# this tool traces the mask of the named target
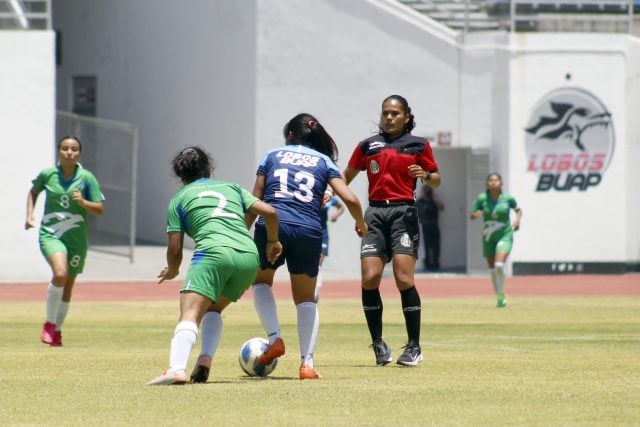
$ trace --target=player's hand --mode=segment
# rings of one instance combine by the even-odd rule
[[[368,225],[365,223],[364,223],[361,225],[356,224],[355,229],[356,232],[358,236],[362,238],[366,236],[368,232]]]
[[[75,188],[72,192],[72,199],[77,202],[80,206],[84,207],[85,200],[80,190],[76,189]]]
[[[333,190],[329,187],[325,190],[322,201],[322,206],[331,201],[331,200],[334,196]]]
[[[514,231],[518,231],[519,229],[519,223],[518,221],[514,221],[512,225],[513,232]]]
[[[179,270],[171,270],[169,267],[165,267],[160,273],[157,277],[160,279],[157,283],[159,284],[166,280],[171,280],[178,276],[179,272]]]
[[[408,166],[408,171],[409,175],[415,178],[425,178],[427,177],[427,173],[421,166],[416,164],[411,164],[413,165]]]
[[[282,253],[282,244],[278,241],[274,242],[268,242],[266,248],[267,259],[271,264],[275,263]]]
[[[25,223],[25,230],[30,230],[28,229],[33,228],[36,226],[35,222],[33,218],[28,218]]]

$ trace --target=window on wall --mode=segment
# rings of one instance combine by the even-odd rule
[[[76,114],[95,117],[97,112],[97,80],[96,76],[74,76],[72,79],[72,112]]]

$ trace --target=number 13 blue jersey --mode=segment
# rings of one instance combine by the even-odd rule
[[[321,230],[321,208],[323,196],[330,178],[341,178],[340,170],[329,157],[303,145],[288,145],[269,150],[258,167],[257,174],[265,176],[265,183],[263,200],[276,208],[280,222],[313,228]],[[263,218],[258,221],[263,224]]]

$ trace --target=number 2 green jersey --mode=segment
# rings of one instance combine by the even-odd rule
[[[258,199],[239,185],[222,181],[203,178],[189,184],[178,191],[171,200],[168,207],[167,222],[167,232],[184,232],[193,239],[196,245],[196,251],[205,251],[210,248],[222,246],[234,248],[239,251],[257,253],[255,244],[244,222],[244,214]]]
[[[501,193],[497,200],[493,200],[486,191],[480,193],[472,205],[471,212],[479,210],[483,210],[483,236],[485,241],[490,241],[504,236],[510,234],[512,236],[513,232],[510,220],[510,209],[517,209],[517,204],[515,198],[509,194],[505,193]]]
[[[40,235],[51,236],[59,239],[65,243],[75,246],[86,246],[88,240],[87,211],[72,199],[73,190],[78,189],[87,201],[96,202],[104,200],[98,181],[92,173],[78,165],[74,176],[66,182],[59,167],[45,168],[32,182],[36,192],[46,191],[45,207],[40,229]]]

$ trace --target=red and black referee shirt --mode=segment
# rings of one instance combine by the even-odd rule
[[[375,135],[359,143],[355,149],[348,163],[349,168],[360,170],[366,170],[369,184],[368,195],[370,202],[396,202],[413,201],[417,178],[410,176],[408,172],[408,167],[413,164],[418,164],[427,172],[433,173],[438,171],[438,166],[429,143],[427,139],[412,135],[408,133],[389,143],[382,134]]]

